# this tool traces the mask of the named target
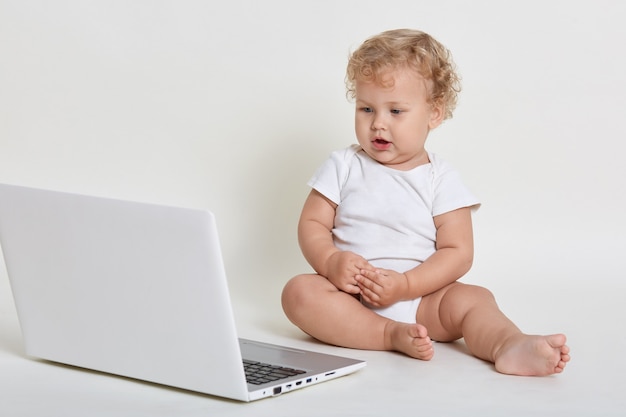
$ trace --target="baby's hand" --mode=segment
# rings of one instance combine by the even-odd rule
[[[405,274],[402,274],[395,271],[382,269],[371,270],[367,269],[363,269],[355,277],[363,300],[376,307],[385,307],[401,300],[405,299],[405,295],[408,291],[408,280]]]
[[[350,294],[358,294],[362,291],[357,284],[355,276],[365,270],[374,270],[374,268],[362,257],[352,252],[346,251],[339,251],[330,256],[327,262],[327,279],[332,283],[340,290]]]

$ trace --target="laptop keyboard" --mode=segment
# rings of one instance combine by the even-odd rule
[[[283,367],[244,359],[243,362],[247,382],[251,384],[258,385],[279,380],[285,378],[305,373],[307,371]]]

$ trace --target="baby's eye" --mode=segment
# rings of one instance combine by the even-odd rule
[[[395,115],[402,113],[402,110],[398,109],[392,109],[391,112],[393,114],[397,114]]]
[[[366,113],[370,113],[373,112],[373,109],[369,107],[362,107],[361,110]]]

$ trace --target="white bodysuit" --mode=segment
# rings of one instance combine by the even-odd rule
[[[479,207],[479,202],[463,184],[457,171],[434,154],[428,153],[430,163],[405,171],[396,170],[385,166],[372,159],[356,144],[345,149],[333,152],[328,159],[317,171],[307,184],[338,205],[332,232],[335,245],[341,250],[351,251],[367,259],[373,266],[403,273],[419,265],[435,252],[436,229],[432,217],[464,207]],[[419,299],[402,301],[385,308],[377,308],[367,305],[381,315],[397,321],[415,323]]]

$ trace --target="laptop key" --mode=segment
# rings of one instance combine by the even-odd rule
[[[306,373],[306,371],[258,362],[244,359],[243,362],[247,382],[252,384],[259,385],[264,383],[271,382],[286,378],[288,377]]]

